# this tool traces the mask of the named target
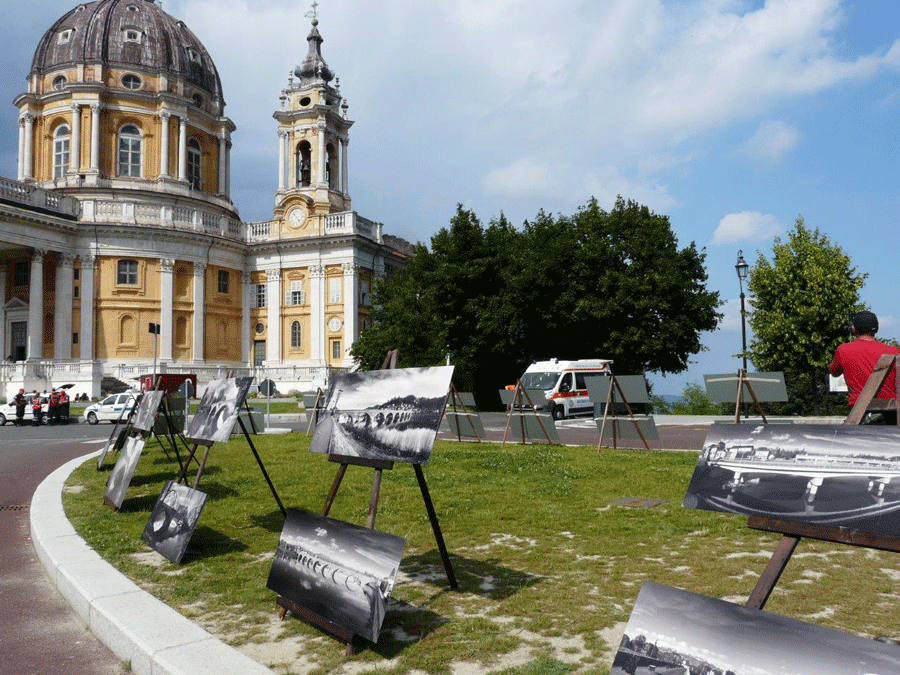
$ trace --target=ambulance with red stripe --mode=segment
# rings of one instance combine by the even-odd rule
[[[530,365],[520,379],[524,388],[530,390],[543,390],[547,401],[546,408],[557,421],[579,413],[593,413],[593,404],[589,398],[584,378],[589,377],[607,376],[612,360],[601,359],[561,360],[555,358],[548,361],[536,361]]]

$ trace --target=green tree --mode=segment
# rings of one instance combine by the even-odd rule
[[[842,396],[829,396],[827,390],[828,369],[837,345],[848,339],[848,312],[861,311],[859,292],[867,275],[858,273],[847,254],[818,230],[809,230],[802,217],[798,217],[785,242],[778,238],[774,241],[771,263],[761,252],[749,273],[748,289],[752,297],[752,310],[749,314],[749,323],[755,335],[747,351],[755,366],[762,371],[777,370],[784,371],[790,400],[783,412],[820,414],[835,409],[838,401],[845,406],[847,400]]]
[[[692,245],[679,249],[667,219],[634,202],[619,199],[609,214],[592,200],[571,217],[539,214],[518,231],[502,216],[485,228],[473,213],[460,206],[450,224],[432,236],[430,252],[421,245],[407,269],[376,285],[374,323],[355,344],[353,354],[367,368],[379,366],[387,349],[399,347],[402,366],[442,364],[447,353],[456,367],[454,378],[458,387],[473,390],[482,408],[499,405],[497,389],[516,380],[533,359],[613,358],[618,375],[651,371],[676,374],[686,367],[689,356],[701,350],[700,332],[716,329],[718,294],[706,290],[705,254]]]
[[[724,409],[723,404],[714,404],[710,402],[704,387],[697,383],[693,382],[685,384],[684,388],[678,399],[670,403],[659,397],[652,397],[653,405],[653,412],[657,414],[690,415],[720,415],[732,412]]]

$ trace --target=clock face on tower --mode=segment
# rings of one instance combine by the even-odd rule
[[[306,211],[301,207],[295,207],[288,212],[287,218],[289,226],[295,229],[302,227],[306,220]]]

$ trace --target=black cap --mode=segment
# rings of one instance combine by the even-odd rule
[[[878,320],[876,315],[872,312],[864,310],[856,313],[853,317],[852,323],[859,333],[874,333],[878,331]]]

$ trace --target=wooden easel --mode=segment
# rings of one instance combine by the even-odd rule
[[[738,381],[737,388],[735,410],[735,424],[740,424],[740,414],[741,406],[744,402],[743,398],[744,394],[744,386],[749,393],[757,411],[762,419],[763,423],[768,423],[760,402],[756,395],[744,369],[739,369],[737,372]]]
[[[802,537],[843,544],[896,552],[900,552],[900,538],[891,536],[855,531],[848,528],[786,521],[752,515],[748,520],[748,528],[782,534],[782,538],[759,579],[745,606],[760,609],[764,607]],[[891,368],[900,358],[891,354],[881,356],[844,423],[846,425],[858,425],[869,410],[900,410],[900,396],[896,399],[881,399],[884,403],[873,407],[874,397],[888,376]]]
[[[845,420],[845,424],[852,425],[860,424],[868,412],[879,412],[894,411],[900,413],[900,386],[897,387],[898,399],[876,399],[876,395],[887,379],[892,368],[894,368],[897,385],[900,385],[900,361],[900,356],[892,354],[883,354],[879,358],[871,374]],[[898,414],[898,423],[900,423],[900,414]]]
[[[322,511],[323,517],[328,515],[347,469],[351,465],[373,468],[374,473],[366,525],[369,529],[374,529],[380,493],[383,470],[393,470],[394,461],[342,455],[328,454],[328,460],[340,464]],[[279,618],[283,620],[288,610],[346,643],[345,653],[349,656],[355,653],[354,641],[355,635],[349,631],[279,595],[276,602],[280,609],[278,613]],[[448,580],[450,588],[456,590],[458,586],[421,465],[414,462],[413,466]],[[382,369],[397,369],[399,350],[392,350],[387,353]]]
[[[535,409],[535,405],[527,391],[522,384],[520,379],[517,379],[514,391],[513,401],[510,407],[501,447],[506,443],[513,415],[519,414],[519,420],[522,442],[524,445],[527,437],[524,416],[528,411],[535,416],[548,444],[552,444],[553,441],[541,417]],[[545,402],[541,400],[541,407]],[[527,408],[524,401],[524,400],[527,400]]]
[[[607,419],[612,416],[612,432],[613,448],[617,450],[617,426],[618,416],[615,407],[617,390],[628,412],[629,419],[634,425],[636,431],[647,450],[651,449],[639,425],[639,421],[635,417],[631,407],[614,373],[608,369],[608,376],[610,380],[607,394],[605,407],[600,430],[600,437],[598,441],[598,450],[602,447],[602,443]]]
[[[457,435],[458,441],[462,442],[462,435],[460,431],[459,420],[460,414],[457,407],[457,403],[465,413],[465,406],[453,382],[451,380],[450,387],[450,401],[456,421],[457,427]],[[479,444],[482,440],[482,438],[471,419],[466,414],[466,418],[472,431],[472,436],[474,436]]]
[[[102,469],[107,454],[111,451],[119,451],[127,436],[131,420],[139,405],[143,397],[143,390],[136,395],[134,406],[127,416],[125,414],[127,407],[127,402],[123,407],[114,425],[104,449],[99,456],[97,461],[96,468],[98,471]],[[123,422],[123,415],[125,418]]]
[[[192,489],[198,489],[199,484],[207,462],[210,450],[215,443],[211,441],[194,442],[187,459],[176,482],[181,483],[186,482],[188,468],[192,460],[196,461],[196,453],[199,446],[203,445],[205,449],[192,485]],[[279,508],[284,516],[288,515],[285,507],[284,507],[276,490],[241,417],[238,414],[237,421]],[[248,401],[245,399],[244,404],[254,435],[256,431]]]
[[[313,414],[309,416],[306,432],[308,435],[319,422],[319,417],[325,398],[325,394],[321,388],[317,388]]]

